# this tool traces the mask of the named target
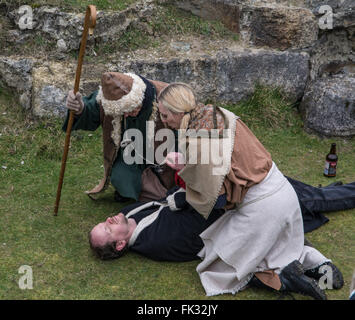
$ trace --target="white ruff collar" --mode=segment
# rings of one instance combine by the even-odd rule
[[[132,78],[133,78],[133,82],[132,87],[130,92],[121,98],[117,100],[108,100],[104,97],[101,86],[99,86],[99,91],[96,100],[99,103],[101,103],[103,108],[106,115],[109,115],[115,118],[123,115],[124,113],[132,111],[142,104],[145,95],[146,85],[142,79],[138,76],[134,74],[130,73],[126,73],[124,74]]]

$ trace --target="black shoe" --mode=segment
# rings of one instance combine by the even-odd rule
[[[327,265],[331,267],[332,273],[332,288],[335,289],[339,289],[343,287],[344,283],[343,277],[341,272],[340,271],[335,265],[330,262],[326,262],[316,268],[305,271],[305,275],[312,278],[316,280],[318,280],[323,276],[327,274],[328,273],[321,273],[319,269],[323,266]]]
[[[283,269],[279,276],[281,281],[282,286],[280,290],[282,292],[293,292],[301,294],[310,296],[317,300],[327,300],[325,292],[320,288],[315,280],[305,275],[303,266],[297,259]]]
[[[115,191],[114,196],[115,201],[117,202],[124,203],[129,201],[130,199],[131,198],[127,198],[122,196],[117,192],[119,191]]]

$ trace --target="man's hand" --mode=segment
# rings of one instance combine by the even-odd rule
[[[81,95],[80,92],[77,92],[76,95],[75,95],[73,90],[70,90],[67,97],[66,104],[67,109],[74,111],[75,115],[80,115],[83,111],[84,107],[84,103]]]

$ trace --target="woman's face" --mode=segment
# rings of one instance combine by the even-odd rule
[[[179,129],[181,121],[184,115],[184,113],[183,112],[179,113],[172,112],[168,109],[163,106],[161,102],[159,102],[158,106],[160,114],[161,119],[164,124],[173,129]]]

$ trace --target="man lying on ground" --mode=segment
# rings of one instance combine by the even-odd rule
[[[186,202],[184,189],[176,187],[169,192],[167,197],[161,201],[155,201],[147,203],[136,203],[122,209],[118,215],[107,218],[105,222],[100,223],[93,228],[89,235],[90,246],[101,259],[111,259],[120,257],[129,249],[154,260],[167,261],[188,261],[199,259],[198,254],[203,247],[203,243],[199,235],[215,221],[225,213],[223,207],[225,199],[219,198],[212,212],[207,220],[203,217]],[[332,211],[350,209],[355,207],[355,182],[344,185],[332,185],[322,188],[313,187],[296,180],[288,178],[295,189],[302,209],[302,214],[306,213],[306,217],[316,216],[321,212],[328,212]],[[315,268],[305,271],[305,275],[297,280],[299,282],[297,286],[307,293],[308,277],[318,280],[323,274],[318,271],[323,264]],[[328,265],[333,269],[333,287],[337,289],[341,288],[343,284],[342,276],[339,270],[327,259],[324,263]],[[323,219],[310,219],[311,225],[304,221],[305,226],[310,232]],[[256,286],[262,286],[259,280],[260,277],[263,283],[271,287],[263,277],[256,275],[250,283]]]

